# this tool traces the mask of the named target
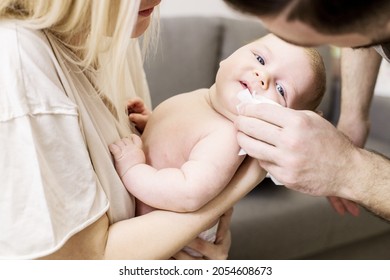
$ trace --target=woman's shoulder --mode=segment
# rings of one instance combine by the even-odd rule
[[[73,106],[69,100],[65,96],[62,85],[57,73],[55,64],[56,59],[49,42],[44,32],[26,27],[16,21],[0,21],[0,106],[8,109],[0,111],[0,119],[5,120],[24,115],[31,115],[42,112],[42,110],[53,110],[60,107],[73,110]]]
[[[0,22],[0,40],[2,43],[0,47],[2,50],[3,56],[7,54],[17,53],[21,51],[27,51],[33,55],[38,51],[42,52],[50,47],[43,31],[30,28],[26,26],[22,23],[17,21],[10,21],[4,20]]]
[[[45,33],[41,30],[36,30],[23,25],[23,24],[16,21],[0,21],[0,60],[2,63],[1,68],[9,68],[8,71],[17,70],[31,70],[30,67],[38,66],[39,68],[46,67],[51,64],[54,58],[53,52]]]

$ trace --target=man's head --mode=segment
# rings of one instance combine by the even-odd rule
[[[364,0],[226,0],[224,1],[244,12],[259,16],[269,30],[284,39],[295,44],[312,46],[323,44],[333,44],[339,46],[357,47],[364,46],[390,41],[390,26],[389,22],[390,6],[390,1],[386,0],[374,0],[370,1]]]
[[[216,89],[214,99],[222,106],[234,112],[238,101],[236,94],[244,89],[248,89],[253,95],[265,97],[285,107],[296,109],[305,109],[314,110],[319,104],[325,91],[326,78],[325,75],[325,68],[321,56],[315,49],[309,48],[304,48],[289,44],[272,34],[269,34],[261,38],[240,48],[222,62],[220,64],[216,79]]]

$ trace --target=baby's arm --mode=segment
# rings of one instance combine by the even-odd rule
[[[127,106],[129,121],[134,124],[137,130],[141,133],[142,133],[145,127],[151,112],[145,105],[142,99],[138,98],[134,98],[134,99],[129,100]]]
[[[144,164],[146,160],[145,155],[142,149],[142,141],[140,137],[135,134],[131,134],[128,138],[124,138],[115,142],[109,146],[109,150],[110,150],[114,157],[116,170],[118,174],[121,178],[133,167],[138,164]]]
[[[189,159],[181,168],[166,168],[158,170],[146,164],[145,163],[145,157],[141,150],[140,139],[134,136],[130,139],[121,140],[110,147],[115,159],[115,164],[119,174],[129,192],[143,202],[155,208],[181,212],[195,211],[204,205],[213,198],[226,186],[233,176],[244,158],[243,156],[238,156],[238,148],[234,138],[230,132],[224,133],[216,132],[200,140],[191,152]]]

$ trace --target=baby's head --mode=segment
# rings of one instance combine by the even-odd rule
[[[311,81],[311,87],[308,88],[308,92],[304,92],[301,94],[306,95],[307,99],[301,103],[302,109],[299,105],[296,107],[291,107],[294,109],[298,109],[315,110],[320,104],[325,93],[326,89],[326,71],[325,67],[324,62],[318,50],[314,48],[307,48],[309,47],[303,49],[307,54],[309,58],[312,72],[313,72],[313,77]]]
[[[326,78],[324,63],[319,53],[316,49],[299,47],[288,43],[271,34],[269,34],[240,48],[227,58],[220,63],[220,67],[217,74],[215,86],[216,90],[213,103],[220,103],[220,107],[227,107],[229,111],[234,111],[238,101],[236,97],[237,93],[247,88],[252,93],[265,97],[274,101],[285,107],[302,110],[315,110],[320,103],[325,92]]]

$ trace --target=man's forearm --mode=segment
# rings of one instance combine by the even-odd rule
[[[344,197],[355,201],[374,213],[390,221],[390,160],[387,158],[377,153],[361,149],[357,149],[356,153],[353,157],[353,166],[345,168],[350,174],[344,178],[349,178],[350,181],[346,181],[344,190],[346,195]]]
[[[369,112],[370,107],[381,59],[374,49],[361,49],[357,50],[347,49],[343,49],[342,54],[341,67],[342,81],[341,104],[341,112],[337,127],[341,131],[358,147],[364,147],[370,129]]]
[[[347,115],[359,115],[360,118],[364,119],[368,119],[369,109],[381,61],[381,57],[373,48],[367,49],[346,49],[342,49],[341,60],[341,83],[342,87],[341,102],[341,117],[345,117]]]

